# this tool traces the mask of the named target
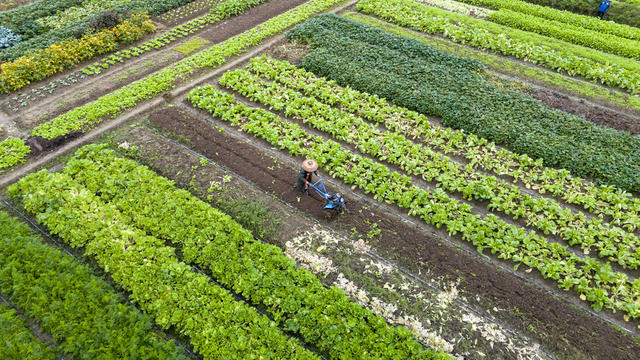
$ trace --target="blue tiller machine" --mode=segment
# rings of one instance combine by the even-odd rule
[[[306,183],[306,180],[311,180],[311,174],[315,174],[318,178],[316,182],[308,181],[308,186],[314,190],[321,198],[325,202],[323,209],[327,211],[327,217],[330,218],[334,215],[342,212],[346,210],[345,199],[340,193],[330,194],[326,188],[323,180],[317,173],[318,165],[316,161],[311,159],[306,159],[302,165],[302,172],[300,173],[298,182],[295,187],[302,190],[301,186]]]

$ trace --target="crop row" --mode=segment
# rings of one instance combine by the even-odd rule
[[[258,26],[246,31],[208,49],[184,59],[170,67],[166,68],[105,95],[90,103],[73,109],[39,126],[32,131],[33,135],[40,136],[46,139],[53,139],[87,127],[103,120],[107,116],[115,117],[122,112],[132,108],[138,103],[152,98],[172,88],[177,81],[200,69],[218,67],[224,63],[230,58],[246,51],[268,37],[284,31],[285,29],[306,19],[317,12],[324,10],[343,0],[311,0],[269,20]],[[0,164],[21,162],[26,154],[22,151],[20,159],[5,160],[5,155],[11,155],[10,151],[6,153],[0,152]],[[15,140],[5,140],[14,142]]]
[[[189,93],[188,98],[196,107],[205,110],[247,133],[263,139],[279,149],[288,151],[293,156],[307,156],[316,159],[321,167],[330,174],[371,194],[379,201],[397,205],[409,209],[409,214],[417,216],[433,226],[444,227],[451,236],[460,234],[463,240],[473,243],[481,254],[486,248],[500,258],[514,261],[516,269],[520,263],[536,269],[546,278],[556,281],[561,288],[576,291],[582,299],[590,301],[595,310],[600,310],[604,307],[624,311],[632,318],[640,318],[640,279],[630,281],[625,274],[613,271],[609,264],[603,264],[590,257],[578,257],[559,244],[547,242],[544,238],[506,223],[493,215],[483,216],[472,214],[471,206],[451,199],[440,188],[432,191],[412,185],[411,179],[405,175],[390,171],[386,166],[347,151],[334,141],[310,135],[296,124],[281,120],[274,114],[263,109],[249,107],[236,101],[234,97],[211,86],[201,86]]]
[[[506,9],[540,18],[558,21],[567,24],[595,31],[606,34],[614,35],[625,38],[630,39],[640,40],[640,29],[630,26],[607,21],[603,21],[592,16],[586,16],[534,4],[519,0],[456,0],[460,2],[495,9]]]
[[[85,247],[85,254],[94,259],[99,266],[111,275],[114,282],[130,293],[130,298],[146,313],[152,316],[162,329],[173,327],[181,334],[189,338],[194,348],[206,359],[270,358],[291,359],[316,359],[315,355],[302,347],[297,340],[286,336],[267,318],[245,303],[235,300],[227,291],[212,283],[208,277],[195,271],[192,267],[178,260],[174,248],[165,246],[165,241],[148,235],[129,224],[130,217],[124,215],[113,206],[104,202],[66,174],[41,171],[27,176],[8,188],[7,193],[21,200],[25,209],[32,214],[54,234],[73,247]]]
[[[489,19],[494,22],[514,28],[532,32],[548,36],[575,44],[633,59],[640,59],[640,42],[636,40],[627,39],[616,36],[567,24],[560,21],[543,19],[538,17],[505,9],[491,13]]]
[[[451,154],[465,158],[473,167],[477,166],[496,175],[509,176],[516,182],[521,182],[528,188],[543,194],[549,193],[569,203],[581,206],[586,210],[602,217],[611,216],[616,224],[622,226],[629,231],[633,231],[640,226],[640,199],[628,197],[628,194],[607,186],[597,186],[582,179],[573,177],[567,171],[543,167],[540,160],[536,161],[525,155],[519,155],[498,147],[475,135],[444,127],[432,125],[426,116],[411,110],[393,105],[378,96],[360,92],[354,89],[341,87],[334,81],[318,77],[310,72],[286,62],[264,56],[251,59],[247,69],[254,73],[315,97],[328,104],[350,112],[370,121],[383,125],[391,130],[399,132],[410,138],[419,138],[429,146],[446,154]]]
[[[165,33],[138,46],[119,51],[100,61],[87,66],[81,70],[84,74],[91,75],[99,74],[104,70],[117,63],[123,63],[133,57],[137,57],[149,51],[162,48],[184,37],[186,37],[212,24],[233,16],[239,15],[243,13],[247,10],[269,0],[227,0],[219,3],[210,10],[208,14],[192,20],[184,24],[175,27]]]
[[[605,19],[611,21],[636,27],[640,27],[640,2],[637,0],[624,0],[622,1],[612,1],[612,6],[608,9],[607,14]],[[554,8],[588,16],[595,16],[598,7],[599,1],[595,0],[526,0],[526,2]]]
[[[640,97],[607,88],[583,79],[571,77],[559,72],[540,67],[530,66],[523,62],[450,41],[437,36],[419,32],[367,15],[356,12],[348,12],[343,14],[345,18],[379,28],[396,35],[417,40],[425,44],[432,46],[441,51],[446,51],[455,55],[480,61],[497,74],[507,74],[524,80],[531,83],[547,84],[543,86],[559,89],[564,89],[564,93],[587,99],[595,99],[634,110],[640,110]]]
[[[437,7],[442,9],[464,15],[485,18],[494,10],[485,9],[480,7],[474,6],[453,0],[419,0],[419,2],[433,7]]]
[[[5,169],[24,162],[25,157],[29,154],[30,150],[29,146],[25,144],[24,140],[19,138],[8,138],[0,143],[0,173],[2,173]]]
[[[396,36],[377,29],[332,15],[318,16],[290,31],[288,35],[291,40],[310,44],[313,50],[303,58],[302,66],[316,74],[336,80],[341,84],[384,97],[398,105],[426,114],[439,116],[445,126],[459,128],[509,148],[514,152],[544,159],[545,165],[569,170],[575,175],[592,178],[599,183],[613,185],[625,190],[640,192],[640,139],[626,132],[603,127],[590,122],[581,117],[547,107],[544,103],[514,89],[502,88],[486,80],[480,73],[463,69],[464,59],[444,61],[419,56],[414,47],[428,47],[417,41]]]
[[[81,6],[84,2],[76,0],[42,0],[27,6],[14,9],[0,14],[0,22],[11,29],[22,37],[22,41],[8,48],[0,50],[0,61],[12,61],[34,50],[47,48],[52,45],[86,35],[90,35],[105,28],[112,28],[117,20],[135,14],[143,14],[156,15],[193,0],[167,0],[163,1],[149,0],[131,0],[116,5],[109,10],[106,16],[101,12],[88,17],[68,19],[73,20],[58,28],[49,28],[38,23],[40,18],[54,15],[73,7]]]
[[[109,94],[105,95],[90,103],[69,111],[41,125],[32,131],[33,135],[49,139],[56,138],[103,120],[105,116],[115,116],[124,111],[132,108],[139,102],[150,99],[159,94],[172,88],[177,81],[199,69],[219,67],[231,57],[239,54],[260,43],[263,39],[276,34],[284,30],[288,27],[304,20],[316,12],[324,10],[343,0],[312,0],[269,20],[264,23],[180,61],[172,66],[152,74],[143,79],[136,81]]]
[[[135,226],[158,238],[168,240],[181,249],[186,261],[210,270],[213,278],[267,311],[280,326],[299,335],[305,342],[311,344],[332,359],[359,359],[364,354],[372,358],[432,359],[440,357],[431,350],[423,348],[406,329],[387,325],[384,319],[352,302],[342,291],[336,288],[326,288],[312,273],[299,267],[277,247],[255,240],[251,234],[228,216],[196,198],[184,190],[176,189],[173,183],[134,161],[116,156],[113,151],[103,149],[99,146],[90,146],[78,151],[63,171],[93,192],[100,193],[101,200],[114,206],[133,221]]]
[[[105,29],[91,35],[85,35],[79,39],[72,39],[55,44],[48,48],[34,51],[24,55],[12,62],[3,62],[0,66],[0,92],[11,92],[70,68],[88,59],[115,50],[121,44],[131,43],[140,39],[146,34],[154,31],[155,27],[146,15],[135,15],[110,29]]]
[[[26,322],[17,315],[16,311],[10,308],[5,303],[0,303],[0,339],[2,339],[2,345],[0,348],[0,358],[5,359],[38,360],[53,360],[55,357],[55,352],[47,344],[36,338]]]
[[[566,73],[572,76],[580,76],[592,81],[623,89],[633,94],[640,92],[640,76],[636,70],[628,69],[616,62],[602,62],[589,59],[587,54],[575,55],[571,52],[551,48],[541,41],[533,42],[514,32],[498,32],[486,29],[483,25],[476,23],[455,23],[446,17],[445,11],[432,8],[416,3],[410,0],[365,0],[358,3],[356,8],[362,13],[374,15],[399,25],[406,26],[416,30],[432,34],[440,34],[455,42],[462,43],[478,48],[512,57],[546,67],[552,70]]]
[[[0,286],[0,291],[40,325],[41,329],[50,334],[58,345],[56,349],[72,358],[83,359],[93,358],[110,359],[128,359],[144,353],[147,359],[186,359],[184,351],[174,343],[161,340],[152,329],[150,318],[130,305],[103,280],[93,275],[87,267],[81,265],[70,255],[64,254],[57,248],[43,244],[28,226],[0,211]],[[20,356],[2,356],[1,359],[24,359]],[[34,346],[33,355],[37,358],[46,358],[37,356],[39,348]],[[4,346],[0,346],[1,355]]]
[[[619,228],[607,226],[598,218],[587,219],[582,213],[575,213],[550,199],[534,197],[523,192],[516,186],[502,182],[492,176],[487,176],[474,171],[472,167],[459,164],[427,147],[415,144],[398,132],[384,132],[361,118],[330,106],[310,97],[305,97],[299,92],[285,88],[278,84],[264,82],[245,70],[224,73],[220,80],[220,84],[268,107],[282,112],[293,119],[301,120],[314,128],[328,133],[338,140],[353,145],[362,152],[397,166],[409,175],[416,175],[451,193],[460,193],[465,199],[485,201],[488,209],[502,212],[516,219],[523,218],[527,224],[537,228],[546,234],[555,234],[572,245],[580,245],[584,253],[588,254],[595,249],[601,258],[614,261],[625,267],[636,269],[640,266],[640,240],[635,236]]]

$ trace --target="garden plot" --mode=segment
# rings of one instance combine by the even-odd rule
[[[170,132],[163,124],[179,125],[181,120],[190,116],[171,106],[151,114],[148,120],[160,136],[140,125],[121,131],[109,140],[115,148],[131,155],[199,195],[221,209],[231,214],[266,241],[285,248],[287,254],[312,270],[327,285],[359,284],[358,287],[376,297],[375,301],[362,303],[374,311],[379,310],[384,302],[386,311],[378,313],[393,323],[406,326],[422,341],[435,347],[472,358],[487,354],[498,357],[539,354],[536,358],[544,358],[544,354],[518,337],[513,331],[505,331],[505,324],[495,324],[491,313],[482,315],[459,294],[453,299],[450,295],[458,293],[455,283],[442,283],[440,279],[423,272],[418,281],[404,274],[389,261],[375,254],[369,242],[377,242],[384,238],[395,238],[401,229],[376,215],[378,211],[365,205],[357,212],[364,225],[355,229],[356,222],[349,219],[347,223],[326,223],[321,212],[316,213],[321,225],[293,210],[290,205],[308,213],[315,213],[317,200],[303,198],[299,201],[286,192],[290,186],[286,179],[273,178],[277,173],[293,171],[287,164],[266,155],[249,165],[264,164],[263,168],[244,171],[251,179],[224,168],[198,152],[205,153],[228,164],[241,164],[246,161],[231,160],[233,153],[220,146],[208,147],[204,144],[230,143],[223,138],[210,141],[205,137],[190,135],[181,130]],[[310,262],[332,263],[330,268],[343,274],[338,282],[338,273],[323,274]],[[172,136],[183,141],[183,145],[168,140],[165,136]],[[379,273],[379,269],[394,269],[389,273]],[[365,299],[356,295],[351,298],[359,302]],[[440,336],[446,336],[452,343],[443,340]],[[259,189],[252,181],[259,181]],[[279,194],[276,200],[272,194]]]
[[[61,72],[44,84],[31,84],[2,102],[0,157],[2,202],[14,217],[6,217],[8,239],[31,240],[7,242],[0,255],[16,261],[0,267],[0,295],[16,312],[1,310],[12,336],[47,356],[73,356],[74,351],[118,353],[120,358],[137,349],[126,342],[146,343],[156,358],[248,358],[335,359],[386,358],[429,359],[559,359],[564,358],[635,359],[640,350],[640,204],[636,174],[637,140],[632,126],[640,106],[636,93],[636,31],[626,26],[529,6],[518,0],[419,1],[261,0],[182,1],[117,0],[106,2],[62,0],[38,9],[41,27],[30,33],[14,27],[30,44],[65,22],[76,12],[79,24],[106,10],[140,5],[162,10],[149,19],[162,30],[129,47]],[[40,271],[28,259],[51,258],[63,250],[91,273],[66,284],[107,284],[115,300],[89,316],[93,302],[62,308],[45,285],[40,302],[29,302],[30,289],[11,287],[23,280],[14,274]],[[318,195],[307,196],[292,189],[301,160],[315,158],[329,191],[344,194],[349,211],[328,220]],[[108,322],[121,311],[136,320],[121,328],[133,334],[99,349],[80,344],[90,331],[79,337],[55,325],[90,318]],[[493,54],[468,47],[471,39],[481,48],[489,45],[480,35],[501,33],[514,28],[504,42],[522,45],[537,59],[548,55],[544,68],[509,58],[502,43]],[[582,37],[566,38],[575,27],[606,33],[612,46]],[[52,279],[70,268],[49,262]],[[28,243],[33,256],[16,257]],[[26,222],[49,238],[29,233]],[[104,337],[117,329],[98,327]],[[52,11],[64,2],[68,10]]]

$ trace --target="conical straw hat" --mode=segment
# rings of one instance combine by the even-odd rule
[[[318,168],[318,164],[315,160],[311,159],[306,159],[302,164],[302,168],[307,172],[313,172],[317,170]]]

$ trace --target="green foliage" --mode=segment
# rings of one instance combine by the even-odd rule
[[[440,38],[434,35],[418,32],[366,15],[355,12],[350,12],[343,15],[345,17],[355,21],[379,28],[396,35],[415,39],[423,43],[434,47],[441,51],[448,52],[459,56],[477,60],[481,62],[497,72],[521,78],[530,83],[537,83],[542,82],[546,87],[554,89],[559,88],[562,92],[584,98],[591,98],[605,101],[618,106],[626,107],[636,110],[640,110],[640,97],[634,96],[611,89],[606,88],[588,81],[571,77],[514,60],[489,53]]]
[[[44,27],[37,23],[37,19],[55,14],[59,11],[81,4],[83,0],[58,0],[54,1],[48,0],[38,0],[29,4],[6,11],[0,13],[0,24],[11,29],[16,33],[22,36],[24,40],[29,39],[45,31]]]
[[[567,24],[595,31],[606,34],[614,35],[629,39],[640,40],[640,29],[629,26],[608,21],[602,21],[598,18],[575,14],[568,11],[559,10],[543,6],[527,3],[529,2],[518,0],[456,0],[460,2],[496,9],[508,9],[517,12],[533,16],[550,20],[555,20]],[[595,13],[596,6],[592,9]],[[618,3],[617,1],[614,8]]]
[[[85,35],[79,39],[72,39],[53,45],[49,48],[32,51],[28,55],[20,57],[13,62],[7,62],[0,64],[0,92],[9,92],[17,90],[31,83],[45,78],[72,67],[83,61],[116,49],[119,44],[125,44],[133,42],[141,38],[144,34],[153,32],[156,28],[146,15],[133,15],[132,17],[122,22],[112,29],[106,29],[89,36]]]
[[[598,183],[613,185],[622,189],[640,192],[640,139],[624,132],[601,127],[576,116],[548,108],[538,100],[513,90],[501,89],[483,79],[479,74],[453,62],[436,62],[424,57],[419,58],[411,48],[396,49],[379,45],[388,42],[414,42],[416,46],[434,49],[411,39],[404,39],[374,28],[335,16],[318,17],[290,31],[289,38],[311,43],[314,50],[305,57],[302,64],[306,69],[357,89],[384,97],[399,105],[421,113],[440,116],[444,125],[464,130],[506,147],[519,154],[526,154],[534,159],[543,159],[546,166],[566,169],[578,176],[595,178]],[[460,63],[465,65],[468,60],[461,59]]]
[[[290,26],[299,23],[319,11],[326,9],[341,0],[312,0],[267,21],[261,25],[246,31],[210,48],[189,57],[171,66],[121,88],[90,103],[69,111],[41,125],[33,130],[33,135],[41,136],[47,139],[52,139],[83,128],[101,121],[107,116],[115,116],[133,107],[138,103],[153,97],[172,88],[178,80],[190,74],[199,69],[210,67],[217,67],[224,63],[231,57],[237,55],[258,44],[264,39],[281,32]]]
[[[636,27],[640,27],[640,3],[636,0],[628,0],[624,1],[613,1],[607,12],[605,19],[621,24],[625,24]],[[526,2],[568,11],[589,16],[595,16],[597,12],[601,0],[525,0]]]
[[[79,37],[84,34],[93,34],[92,24],[95,17],[101,17],[101,9],[123,15],[134,14],[143,14],[156,15],[194,0],[169,0],[165,1],[147,0],[117,0],[110,2],[108,7],[103,1],[71,0],[40,0],[26,6],[17,8],[6,12],[0,12],[0,22],[22,36],[22,41],[15,46],[0,51],[0,61],[12,61],[34,50],[43,49],[58,43]],[[96,5],[92,9],[92,4]]]
[[[129,304],[104,281],[93,275],[90,270],[56,248],[43,244],[28,226],[0,211],[0,284],[0,290],[28,315],[39,323],[43,331],[50,333],[59,345],[57,350],[75,359],[186,359],[185,352],[174,343],[161,340],[152,329],[150,318]],[[2,356],[2,359],[22,359],[23,357]],[[38,346],[33,346],[34,354],[38,354]],[[4,347],[0,347],[1,355]]]
[[[442,189],[430,190],[414,185],[409,177],[389,170],[386,166],[348,151],[334,141],[311,135],[294,123],[281,120],[278,116],[261,108],[251,108],[236,101],[234,97],[207,84],[192,90],[186,98],[196,107],[204,110],[249,134],[262,139],[295,157],[311,157],[317,160],[320,166],[331,175],[357,187],[374,197],[379,201],[397,205],[409,210],[409,214],[419,217],[429,224],[439,228],[443,226],[451,236],[459,234],[463,240],[471,242],[480,251],[489,250],[501,259],[505,259],[537,269],[543,277],[557,282],[559,287],[568,290],[572,289],[588,300],[596,311],[600,311],[603,307],[624,311],[632,318],[640,318],[640,279],[630,280],[625,274],[613,271],[609,264],[603,264],[590,257],[580,257],[569,251],[564,246],[548,241],[532,232],[527,232],[515,226],[510,225],[493,215],[483,216],[473,214],[471,206],[449,198]]]
[[[310,272],[296,266],[295,262],[287,257],[280,248],[254,240],[251,234],[228,216],[194,197],[187,191],[175,188],[173,183],[131,160],[117,157],[113,151],[104,149],[100,146],[87,146],[76,152],[63,171],[94,193],[100,193],[100,200],[113,205],[126,216],[131,218],[135,226],[158,238],[165,239],[181,247],[185,261],[194,263],[209,270],[215,280],[264,308],[279,325],[299,335],[304,340],[332,358],[347,359],[360,359],[364,352],[373,358],[434,359],[435,353],[422,347],[405,328],[388,326],[383,319],[353,302],[338,288],[327,288]]]
[[[525,32],[490,22],[450,13],[422,5],[409,0],[383,0],[377,1],[365,0],[358,3],[357,8],[360,12],[377,16],[403,26],[431,34],[441,34],[453,41],[530,62],[572,76],[580,76],[595,82],[622,89],[634,94],[640,93],[640,69],[637,62],[609,54],[600,54],[596,51],[532,33]]]
[[[541,160],[535,161],[525,155],[520,155],[498,148],[494,144],[463,131],[432,125],[426,116],[407,109],[388,104],[387,100],[349,88],[340,87],[333,81],[317,77],[312,73],[289,64],[269,58],[253,58],[248,67],[251,71],[267,79],[273,79],[287,86],[301,91],[310,96],[315,96],[327,104],[340,107],[369,121],[381,124],[392,130],[400,132],[411,139],[420,139],[429,146],[446,154],[450,154],[464,158],[473,165],[502,176],[508,176],[540,194],[548,193],[566,202],[580,206],[586,210],[601,217],[612,217],[615,224],[622,226],[629,231],[635,231],[640,225],[640,199],[630,197],[628,193],[609,186],[597,186],[585,180],[571,176],[568,171],[544,167]]]
[[[64,173],[53,173],[43,170],[25,177],[7,189],[9,194],[20,199],[25,209],[36,216],[37,220],[72,247],[83,247],[85,255],[94,259],[103,270],[108,273],[116,284],[130,293],[129,297],[142,310],[153,317],[156,323],[163,329],[174,328],[180,334],[189,338],[195,350],[205,359],[319,359],[314,354],[303,348],[298,341],[283,334],[274,323],[247,304],[237,300],[223,288],[211,282],[209,278],[178,259],[173,248],[165,246],[165,240],[150,236],[130,225],[131,218],[121,213],[114,205],[105,203],[92,192]],[[139,351],[138,346],[128,346],[127,351]],[[205,239],[226,242],[226,238],[224,233],[219,239]],[[127,339],[125,335],[119,334],[113,337]],[[139,357],[148,354],[140,350]],[[174,233],[182,229],[174,228]]]
[[[84,74],[91,75],[99,74],[104,70],[115,64],[115,61],[122,63],[132,57],[137,57],[149,51],[162,48],[207,26],[232,16],[238,15],[251,8],[265,2],[267,0],[254,0],[250,1],[232,0],[226,0],[218,3],[210,9],[209,13],[203,16],[191,20],[186,23],[173,28],[169,31],[132,49],[129,49],[116,52],[113,56],[114,59],[104,59],[103,61],[92,64],[81,70]],[[189,48],[184,49],[189,51]],[[188,53],[183,54],[188,55]]]
[[[533,32],[587,47],[629,58],[640,59],[640,41],[627,39],[593,30],[586,29],[554,20],[550,20],[505,9],[501,9],[488,15],[490,20],[497,23],[518,29]]]
[[[17,315],[16,311],[9,308],[5,303],[0,303],[0,337],[2,344],[0,347],[0,358],[5,359],[38,360],[51,360],[55,359],[55,352],[48,345],[37,339],[25,321]]]
[[[26,145],[23,139],[17,138],[10,138],[0,142],[0,174],[5,169],[24,162],[25,157],[30,153],[30,147]]]
[[[387,132],[379,130],[376,124],[370,124],[346,111],[335,109],[330,105],[317,100],[316,96],[326,97],[333,92],[327,88],[308,92],[309,97],[276,83],[261,81],[259,77],[244,70],[225,73],[220,79],[220,84],[271,108],[280,110],[292,118],[300,120],[312,127],[331,134],[336,140],[351,144],[362,152],[397,166],[407,174],[418,176],[451,193],[459,193],[465,199],[487,202],[487,209],[502,212],[516,220],[521,218],[544,233],[556,235],[571,245],[579,245],[585,254],[596,250],[600,257],[633,269],[640,267],[640,253],[635,252],[640,246],[640,238],[617,227],[613,227],[596,218],[588,219],[583,213],[575,213],[552,200],[529,195],[523,192],[516,186],[499,181],[496,177],[483,175],[468,167],[452,161],[447,157],[426,147],[413,143],[410,139],[416,132],[406,129],[395,131],[399,126],[392,116],[381,123],[391,131]],[[308,89],[309,78],[296,72],[295,78],[288,77],[285,81],[291,87]],[[272,61],[262,64],[273,68],[286,67]],[[339,102],[344,108],[352,107],[353,95],[348,102]],[[334,93],[333,105],[340,94]],[[384,107],[384,112],[389,113],[391,109]],[[268,70],[258,72],[263,76]],[[640,225],[640,217],[634,225]],[[258,62],[253,61],[253,70]]]

